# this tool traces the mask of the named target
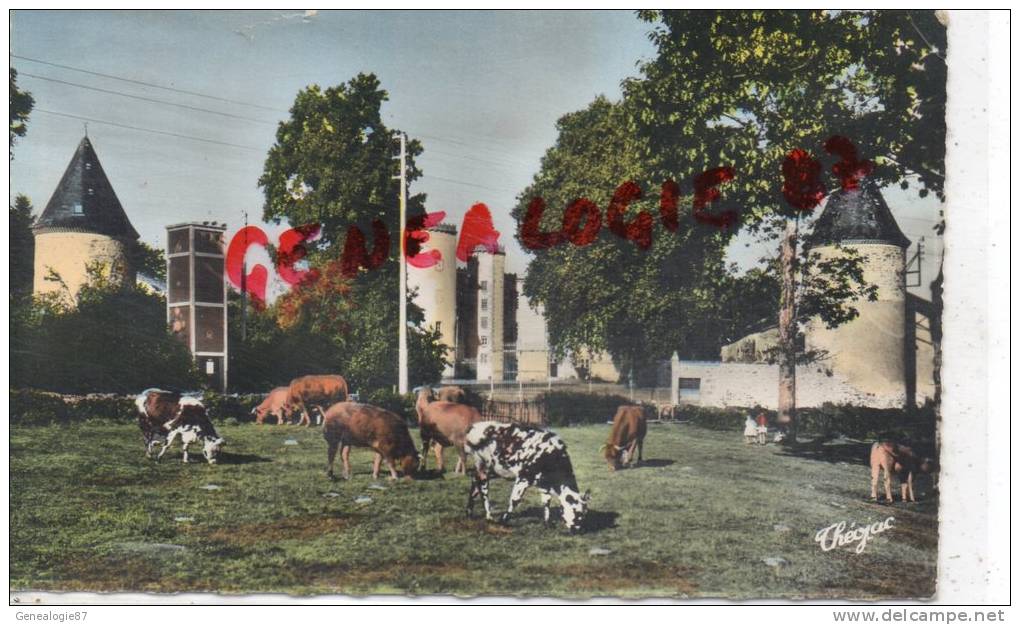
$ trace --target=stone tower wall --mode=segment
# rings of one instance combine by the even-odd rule
[[[34,288],[33,293],[40,294],[54,292],[62,292],[63,288],[59,282],[45,280],[51,269],[58,273],[68,288],[66,295],[73,299],[87,280],[87,268],[90,263],[99,262],[103,264],[106,271],[117,281],[134,283],[136,270],[129,263],[127,245],[124,241],[98,234],[79,232],[45,232],[35,234]]]

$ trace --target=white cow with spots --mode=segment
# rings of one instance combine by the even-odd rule
[[[588,491],[583,494],[579,492],[565,443],[555,433],[511,423],[484,421],[472,424],[466,436],[465,449],[474,459],[476,466],[467,503],[467,515],[472,515],[475,498],[481,495],[488,520],[493,520],[488,493],[488,481],[492,474],[515,480],[507,509],[499,520],[505,524],[527,489],[533,485],[541,491],[545,525],[549,524],[551,499],[556,496],[562,506],[564,523],[571,532],[581,529],[590,498]]]

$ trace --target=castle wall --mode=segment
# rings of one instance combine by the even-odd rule
[[[35,235],[34,281],[33,293],[40,294],[58,292],[70,298],[68,303],[72,303],[79,290],[87,281],[87,266],[91,263],[100,262],[109,276],[119,282],[135,282],[135,270],[128,264],[127,246],[123,241],[99,234],[79,232],[46,232]],[[64,292],[61,283],[47,280],[51,269],[59,274],[68,290]]]
[[[673,376],[687,383],[674,385],[672,403],[687,403],[709,407],[748,407],[759,405],[768,409],[778,409],[779,365],[735,363],[678,361],[673,367]],[[903,407],[896,397],[882,396],[863,392],[843,376],[818,365],[797,366],[797,406],[802,407],[818,407],[825,403],[842,403],[879,408]]]

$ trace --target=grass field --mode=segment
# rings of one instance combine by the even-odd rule
[[[745,447],[739,434],[672,424],[651,424],[646,442],[644,466],[611,474],[597,453],[609,426],[562,428],[581,488],[593,491],[586,533],[571,536],[562,526],[543,528],[538,495],[530,492],[508,528],[463,516],[469,479],[451,474],[413,481],[371,481],[369,452],[354,451],[352,481],[331,483],[324,474],[325,444],[318,429],[290,426],[220,425],[219,432],[229,442],[219,465],[180,464],[179,446],[158,465],[146,459],[136,425],[94,423],[68,426],[11,428],[10,590],[284,592],[298,595],[383,593],[487,595],[674,597],[825,597],[862,598],[931,596],[934,592],[937,545],[937,498],[928,479],[920,482],[918,504],[877,505],[866,501],[869,478],[863,445],[845,445],[795,454],[777,446]],[[862,525],[895,516],[893,528],[871,540],[859,556],[848,546],[824,553],[814,539],[816,531],[842,520]],[[493,502],[502,510],[509,493],[509,482],[492,483]],[[592,548],[611,551],[593,556]]]

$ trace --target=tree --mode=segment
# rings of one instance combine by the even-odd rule
[[[379,109],[388,98],[375,75],[360,74],[346,83],[323,90],[315,84],[297,93],[289,119],[280,124],[259,181],[265,195],[264,218],[279,222],[285,219],[293,225],[321,224],[321,237],[307,244],[309,265],[312,270],[276,307],[277,320],[287,335],[319,336],[330,347],[329,366],[351,377],[352,385],[386,388],[396,381],[398,310],[398,256],[392,253],[399,229],[397,165],[392,159],[399,133],[383,125]],[[443,364],[437,333],[422,327],[422,311],[413,304],[409,306],[409,349],[413,357],[430,359],[430,366],[419,366],[420,383],[438,380]],[[421,143],[412,139],[407,146],[409,183],[422,175],[413,160],[422,153]],[[424,194],[409,196],[408,214],[424,213]]]
[[[13,147],[17,138],[23,137],[27,131],[26,123],[35,102],[31,94],[20,90],[17,85],[17,72],[12,66],[9,71],[9,108],[10,114],[9,137],[9,148],[11,161],[13,158]]]
[[[129,253],[131,253],[130,264],[136,271],[161,280],[166,280],[166,259],[163,249],[154,247],[147,244],[142,241],[137,241],[130,249]]]
[[[19,193],[16,197],[14,206],[9,207],[9,218],[10,238],[9,247],[10,295],[14,297],[23,297],[31,294],[33,289],[34,271],[34,237],[31,229],[34,219],[32,215],[33,207],[28,197]]]
[[[559,134],[555,145],[547,151],[533,183],[523,191],[513,213],[520,226],[516,237],[535,254],[524,281],[524,294],[544,306],[551,344],[559,356],[608,351],[625,376],[633,372],[641,379],[655,376],[655,365],[679,347],[686,357],[710,357],[717,354],[721,336],[728,332],[714,296],[722,283],[732,277],[722,258],[732,232],[700,225],[684,210],[669,228],[660,217],[660,190],[666,177],[656,176],[647,167],[646,144],[632,132],[632,117],[638,113],[626,103],[612,103],[600,96],[585,109],[565,116],[556,123]],[[549,240],[549,234],[560,231],[567,213],[575,220],[572,239]],[[526,223],[536,215],[535,198],[542,198],[545,211],[530,228]],[[613,201],[640,188],[642,198],[627,202]],[[624,237],[627,222],[635,224],[631,235],[640,241]],[[534,231],[547,233],[544,244]],[[619,208],[610,219],[610,205]]]
[[[649,157],[661,175],[690,179],[709,168],[732,165],[734,175],[720,186],[725,202],[744,227],[781,240],[783,287],[780,321],[781,344],[780,421],[795,422],[794,367],[798,354],[796,261],[800,214],[811,210],[834,186],[852,184],[865,172],[878,184],[914,184],[922,196],[930,190],[942,195],[945,124],[945,29],[931,11],[643,11],[639,16],[657,25],[650,37],[658,49],[657,57],[642,66],[642,78],[627,82],[625,92],[642,114],[636,117]],[[838,308],[834,318],[853,314],[851,301],[829,302]],[[826,168],[835,172],[835,179],[824,179],[818,174]]]
[[[11,384],[15,387],[31,387],[66,393],[112,392],[133,393],[153,385],[156,379],[162,385],[178,388],[195,388],[201,381],[187,346],[171,335],[167,328],[165,301],[162,297],[147,293],[134,284],[120,284],[111,280],[101,262],[88,266],[88,280],[79,291],[74,306],[69,306],[56,292],[32,298],[12,312]]]

